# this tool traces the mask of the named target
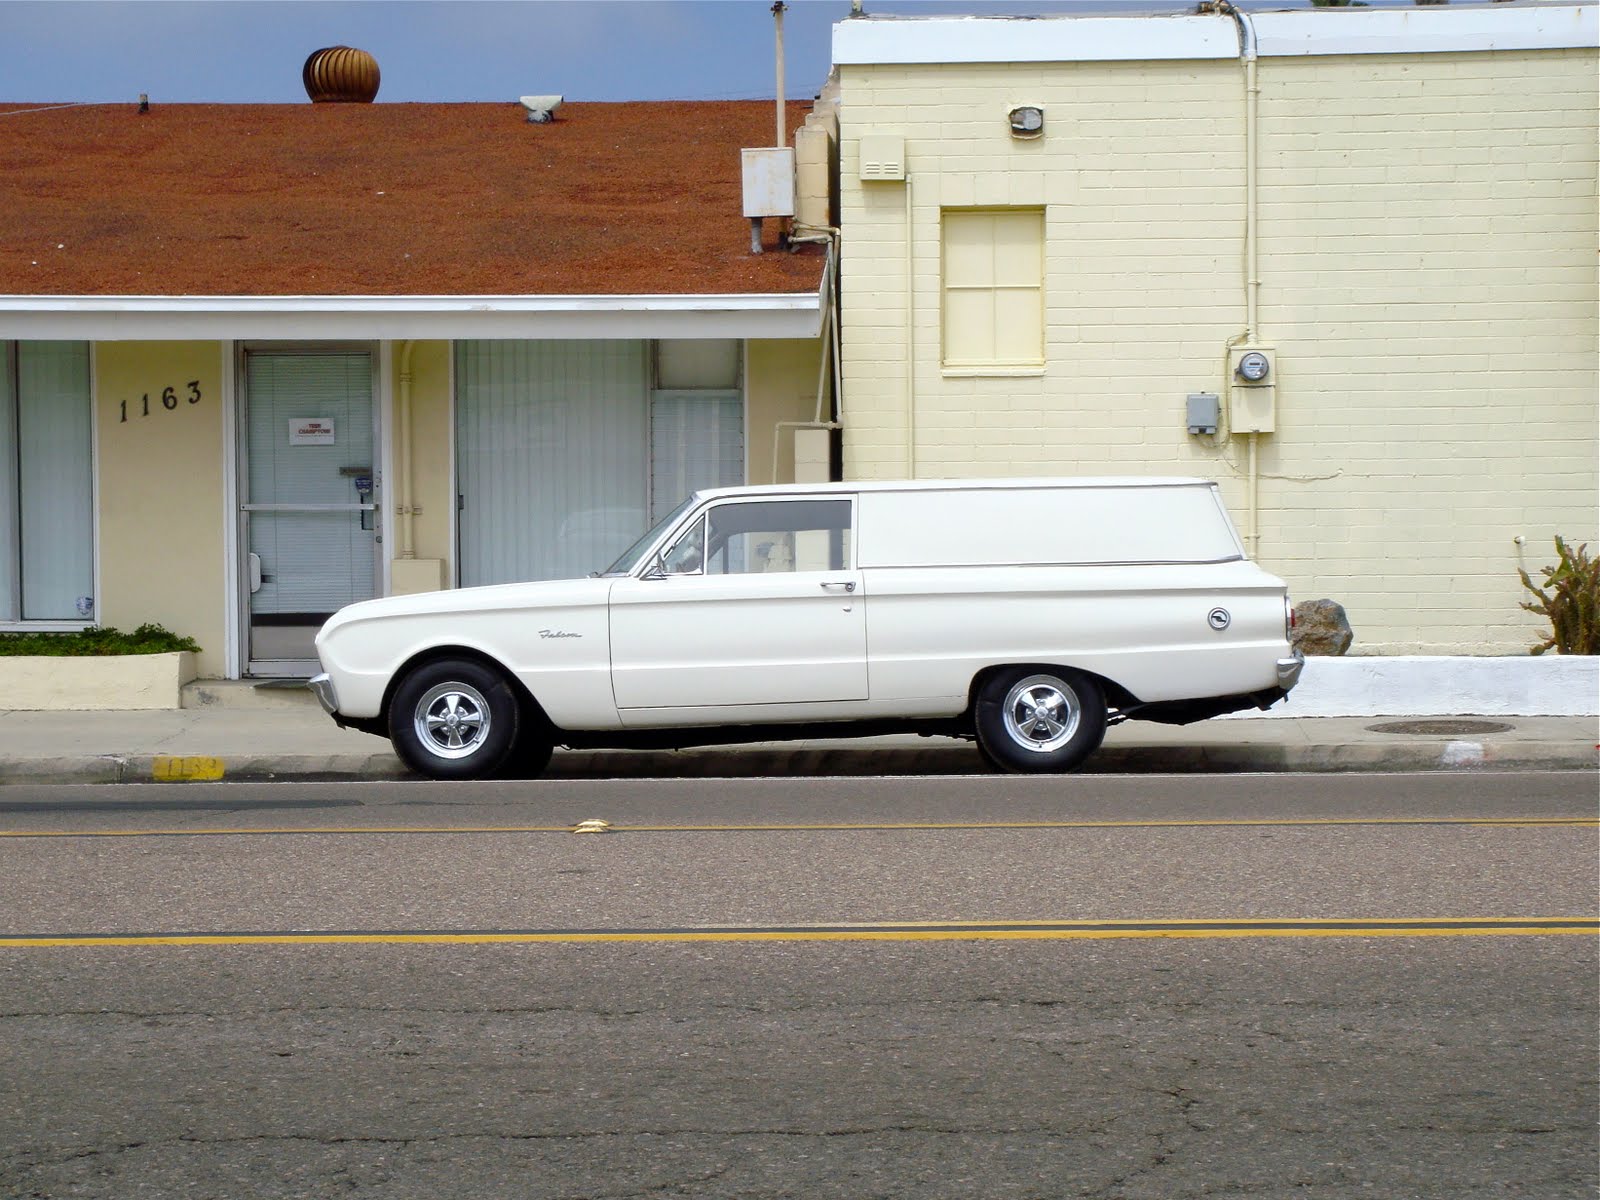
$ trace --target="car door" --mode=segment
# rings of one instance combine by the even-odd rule
[[[723,500],[700,511],[652,570],[617,581],[611,592],[610,609],[613,688],[619,711],[857,701],[867,698],[865,598],[854,562],[854,497],[832,495]]]

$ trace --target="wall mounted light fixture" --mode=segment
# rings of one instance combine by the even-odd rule
[[[1029,105],[1012,108],[1009,113],[1009,124],[1013,136],[1020,138],[1035,138],[1042,135],[1044,126],[1044,115],[1041,107]]]

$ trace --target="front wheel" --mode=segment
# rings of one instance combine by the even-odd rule
[[[394,694],[389,713],[389,736],[399,757],[414,771],[438,780],[484,779],[495,774],[518,740],[519,706],[510,684],[497,670],[469,660],[446,659],[427,663],[409,673]]]
[[[1102,743],[1108,718],[1102,689],[1091,676],[1048,668],[1015,668],[995,673],[979,688],[974,713],[977,738],[984,757],[999,769],[1016,772],[1062,772],[1075,768]]]

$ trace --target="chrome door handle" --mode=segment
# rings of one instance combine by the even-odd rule
[[[847,593],[852,593],[855,589],[856,585],[854,581],[826,581],[819,584],[823,589],[832,591],[841,590]]]

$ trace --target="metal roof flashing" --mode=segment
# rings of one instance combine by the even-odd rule
[[[1219,13],[1205,16],[1161,14],[1136,16],[960,17],[852,17],[833,26],[833,62],[841,66],[985,63],[1204,60],[1238,57],[1238,41],[1233,19]],[[1331,9],[1245,13],[1256,32],[1258,57],[1594,48],[1600,41],[1600,10],[1594,0],[1568,4],[1453,6]]]

